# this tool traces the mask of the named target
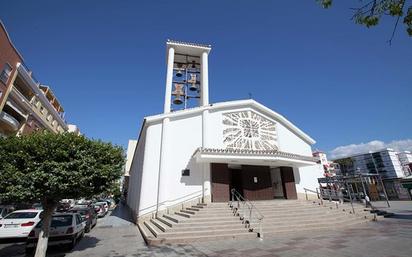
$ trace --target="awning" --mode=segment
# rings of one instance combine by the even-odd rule
[[[200,147],[196,150],[193,156],[197,163],[229,163],[233,164],[256,165],[279,166],[287,166],[300,167],[316,165],[320,158],[309,156],[307,156],[290,153],[274,150],[258,150],[236,149],[227,149],[205,148]]]

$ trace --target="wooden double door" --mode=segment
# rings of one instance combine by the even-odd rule
[[[230,192],[233,187],[235,189],[248,200],[270,200],[275,198],[274,190],[272,180],[271,172],[269,166],[262,166],[242,165],[240,169],[230,169],[227,164],[221,163],[212,163],[211,168],[212,196],[212,202],[224,202],[230,200]],[[297,197],[293,171],[292,167],[280,167],[280,174],[282,182],[283,194],[285,199],[296,199]]]

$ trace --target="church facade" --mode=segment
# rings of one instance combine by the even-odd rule
[[[130,170],[127,203],[137,220],[198,202],[226,202],[230,200],[232,189],[236,190],[245,198],[252,201],[279,199],[295,199],[304,197],[304,188],[313,189],[317,188],[317,178],[323,176],[323,169],[317,162],[317,158],[312,157],[312,147],[315,141],[280,114],[251,99],[208,104],[208,57],[211,46],[174,41],[167,41],[168,67],[167,71],[164,113],[146,117],[143,122],[132,160]]]

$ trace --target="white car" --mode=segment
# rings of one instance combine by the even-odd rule
[[[104,206],[104,210],[105,214],[109,211],[109,207],[107,202],[97,202],[94,204],[100,204],[98,205],[102,204]]]
[[[53,214],[50,227],[48,243],[48,246],[65,244],[72,248],[74,247],[78,240],[84,236],[86,223],[81,217],[79,213],[57,213]],[[42,223],[41,221],[30,233],[27,240],[26,247],[26,251],[29,252],[33,251],[37,244],[38,239]]]
[[[0,220],[0,239],[26,238],[29,234],[32,229],[40,222],[41,218],[40,217],[43,210],[37,210],[32,209],[28,210],[21,210],[15,211],[9,214]]]

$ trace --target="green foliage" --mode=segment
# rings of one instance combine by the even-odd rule
[[[332,0],[317,0],[322,6],[322,7],[326,9],[330,7],[332,4]]]
[[[101,141],[88,139],[83,136],[78,136],[72,133],[56,134],[43,131],[19,137],[0,138],[0,197],[3,201],[24,202],[40,201],[44,203],[54,203],[65,198],[72,198],[91,197],[103,192],[115,182],[121,175],[124,160],[122,148]]]
[[[406,0],[372,0],[370,1],[359,1],[363,3],[360,7],[350,8],[355,11],[352,17],[355,23],[363,25],[369,28],[378,25],[383,15],[386,15],[394,17],[397,19],[395,24],[394,31],[395,31],[398,24],[399,19],[403,16],[403,22],[406,26],[406,30],[409,36],[412,36],[412,5],[407,8],[408,10],[405,15],[404,9],[406,8]],[[316,0],[323,8],[328,8],[332,6],[332,0]]]

